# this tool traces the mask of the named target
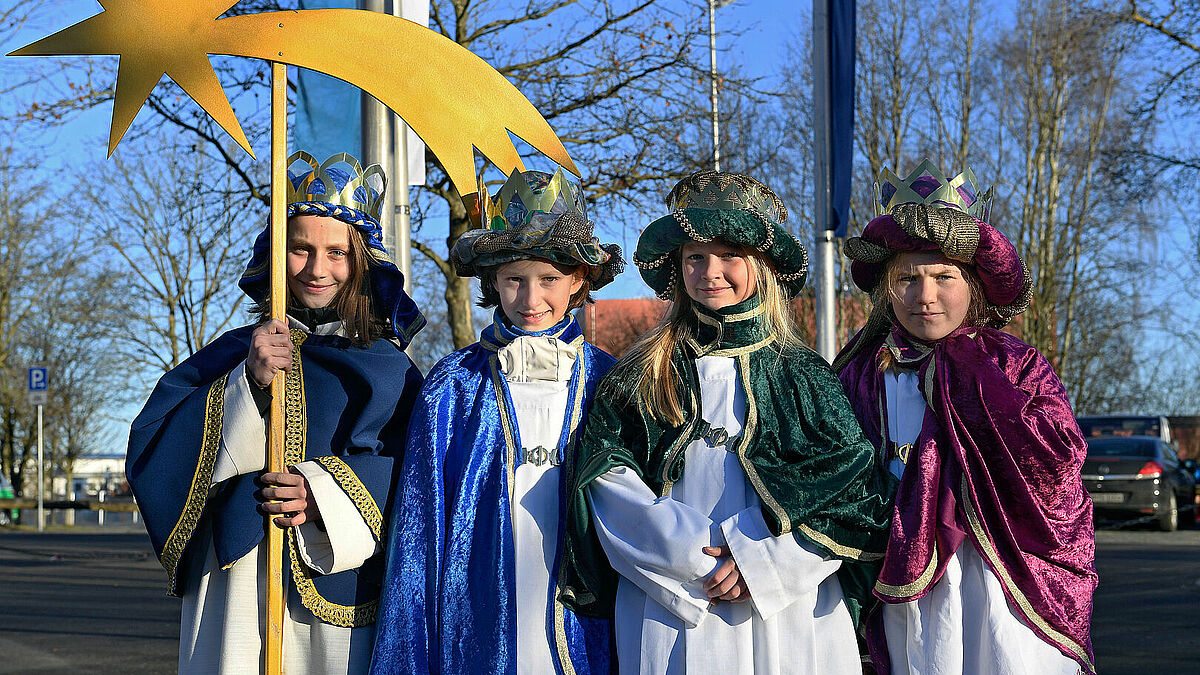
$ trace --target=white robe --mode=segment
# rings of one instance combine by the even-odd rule
[[[827,559],[790,535],[771,537],[762,515],[760,503],[736,456],[723,446],[711,447],[702,439],[686,447],[684,476],[660,499],[629,469],[618,466],[596,480],[588,490],[599,537],[611,564],[621,574],[616,598],[615,623],[619,666],[622,674],[717,673],[798,673],[860,675],[861,665],[852,624],[836,574],[841,561]],[[732,358],[710,356],[697,359],[702,415],[713,427],[725,427],[732,440],[741,430],[747,405]],[[716,569],[720,561],[703,553],[701,547],[728,545],[751,594],[749,602],[710,604],[701,585]]]
[[[1073,675],[1081,671],[1079,664],[1062,654],[1056,647],[1040,639],[1009,607],[998,579],[967,539],[949,561],[944,574],[927,595],[915,601],[883,605],[884,630],[893,675]],[[885,375],[889,437],[901,445],[914,442],[919,434],[927,404],[919,392],[917,374],[890,370]],[[903,474],[904,464],[893,458],[888,467],[897,477]]]
[[[549,607],[555,590],[551,583],[551,571],[557,554],[558,540],[560,468],[547,462],[539,466],[528,461],[515,468],[511,509],[513,525],[517,630],[517,674],[538,675],[555,672],[550,638],[547,632]],[[569,384],[575,349],[555,339],[553,345],[544,338],[520,337],[501,351],[500,362],[509,387],[521,442],[526,450],[541,446],[553,452],[558,446],[568,404]],[[518,350],[524,351],[526,358],[510,358]],[[535,349],[522,349],[535,342],[543,346]]]
[[[223,571],[217,561],[210,528],[204,527],[195,533],[191,560],[204,562],[200,575],[191,575],[183,589],[178,672],[202,674],[259,672],[263,659],[262,613],[265,606],[266,550],[265,541]],[[314,462],[303,462],[295,466],[308,480],[312,497],[321,513],[324,530],[310,522],[297,527],[298,550],[304,564],[325,575],[359,567],[380,549],[369,528],[352,501],[327,472]],[[298,601],[289,575],[285,575],[284,674],[293,675],[303,673],[326,674],[367,672],[374,640],[374,625],[352,628],[335,626],[318,620]],[[233,476],[261,471],[265,463],[266,427],[250,392],[244,362],[232,371],[227,380],[221,442],[211,484],[215,485]],[[321,333],[334,332],[341,324],[322,326]]]

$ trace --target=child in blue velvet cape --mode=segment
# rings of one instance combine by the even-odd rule
[[[560,567],[563,530],[563,487],[595,385],[615,360],[586,341],[570,312],[588,300],[590,291],[610,282],[623,266],[619,247],[595,240],[579,190],[559,172],[514,171],[494,199],[480,191],[480,212],[486,228],[467,232],[450,253],[458,275],[480,277],[484,307],[498,307],[479,341],[442,359],[429,373],[414,410],[393,517],[391,547],[372,666],[373,673],[606,673],[615,670],[610,619],[579,616],[561,603]]]

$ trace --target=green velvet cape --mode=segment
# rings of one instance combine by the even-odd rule
[[[611,615],[618,577],[609,565],[595,531],[585,489],[595,479],[616,466],[630,467],[657,495],[664,496],[683,474],[685,447],[708,434],[710,427],[700,416],[695,358],[710,355],[733,357],[748,402],[742,433],[732,442],[746,475],[761,501],[764,519],[775,536],[791,533],[830,556],[846,561],[839,574],[851,613],[857,625],[860,608],[868,602],[885,546],[891,510],[890,485],[851,409],[838,379],[819,355],[804,347],[781,351],[762,326],[762,310],[757,297],[714,313],[694,303],[696,340],[688,340],[674,351],[674,365],[684,380],[677,384],[686,419],[680,427],[656,419],[636,395],[637,378],[622,361],[602,380],[590,412],[575,465],[568,480],[563,601],[585,615]]]

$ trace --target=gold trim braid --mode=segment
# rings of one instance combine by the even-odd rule
[[[295,533],[295,528],[288,528],[287,535],[288,549],[292,572],[292,578],[303,605],[317,618],[327,623],[341,627],[357,628],[369,625],[375,622],[378,610],[378,598],[361,604],[348,606],[333,603],[325,599],[316,589],[308,569],[303,564],[299,557]]]
[[[228,377],[227,373],[216,380],[209,389],[206,400],[201,446],[193,479],[179,519],[166,540],[159,558],[168,576],[168,593],[177,596],[177,579],[178,569],[184,550],[195,532],[203,512],[211,486],[212,477],[220,444],[222,430],[224,406],[224,392]]]
[[[377,504],[370,493],[351,468],[341,458],[334,456],[323,456],[315,459],[335,480],[345,493],[353,502],[377,541],[382,541],[382,516]]]
[[[938,556],[936,546],[932,552],[930,560],[926,568],[918,578],[911,583],[899,586],[890,585],[878,580],[874,588],[880,594],[895,598],[908,598],[926,589],[932,580],[938,564]]]
[[[968,479],[964,472],[960,483],[961,499],[975,540],[986,557],[992,568],[1028,620],[1052,640],[1069,650],[1079,662],[1084,664],[1090,672],[1095,673],[1095,667],[1084,648],[1069,637],[1057,630],[1038,614],[1030,602],[1011,577],[1001,561],[998,553],[983,529],[974,503],[970,496]]]
[[[294,528],[287,528],[287,546],[293,582],[304,606],[317,618],[327,623],[341,627],[359,627],[370,625],[377,618],[378,598],[361,604],[348,606],[332,603],[319,594],[314,584],[311,570],[304,565],[300,558]],[[303,331],[294,329],[290,331],[293,346],[292,369],[286,374],[284,388],[284,454],[285,466],[291,466],[306,460],[307,418],[307,408],[300,348],[309,335]]]
[[[746,450],[754,435],[758,418],[757,404],[749,378],[749,352],[736,356],[737,368],[747,402],[746,418],[737,447],[736,454],[749,480],[760,498],[780,522],[780,534],[792,531],[792,524],[789,516],[763,484],[753,464],[746,459]]]
[[[860,549],[839,544],[831,538],[809,526],[802,523],[795,528],[807,536],[828,549],[836,555],[847,558],[864,561],[872,561],[884,558],[884,553],[870,553]]]

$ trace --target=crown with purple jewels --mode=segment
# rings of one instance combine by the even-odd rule
[[[973,171],[969,168],[949,180],[927,157],[907,176],[902,178],[886,167],[881,171],[880,182],[876,184],[876,204],[877,216],[891,213],[896,206],[903,204],[920,204],[942,208],[952,208],[985,222],[989,220],[993,189],[988,189],[981,194]]]
[[[317,202],[354,209],[368,215],[378,223],[382,212],[384,193],[387,181],[385,171],[378,165],[371,165],[364,170],[358,160],[347,153],[339,153],[331,156],[323,163],[319,163],[313,155],[303,151],[297,151],[288,158],[288,166],[300,161],[306,164],[313,170],[300,180],[289,180],[287,187],[287,201],[289,205],[298,203]],[[349,171],[339,168],[331,170],[337,164],[343,164],[349,167]],[[337,174],[346,175],[345,183],[339,188],[342,176]],[[378,183],[372,184],[371,178],[378,178]]]

